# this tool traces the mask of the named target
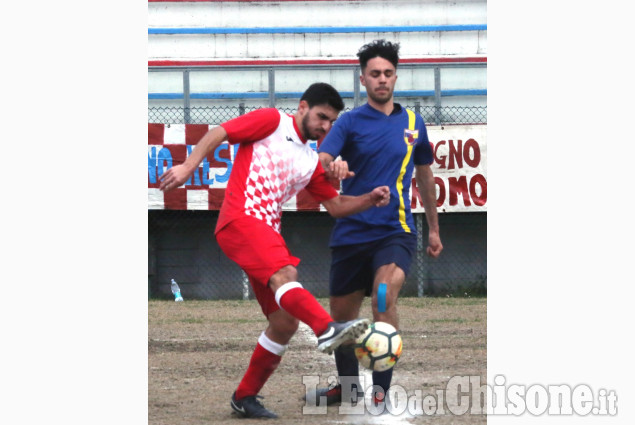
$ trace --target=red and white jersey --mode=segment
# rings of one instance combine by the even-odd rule
[[[229,144],[240,143],[234,162],[216,228],[216,232],[234,219],[248,215],[264,221],[279,233],[283,204],[305,188],[318,203],[335,197],[339,194],[328,181],[316,153],[302,137],[296,125],[294,117],[280,112],[272,107],[253,111],[220,125],[227,131]]]

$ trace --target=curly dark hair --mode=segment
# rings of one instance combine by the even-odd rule
[[[361,47],[357,53],[362,71],[365,69],[369,60],[376,57],[381,57],[391,62],[395,68],[397,68],[399,57],[399,43],[394,43],[381,39],[380,40],[376,40]]]

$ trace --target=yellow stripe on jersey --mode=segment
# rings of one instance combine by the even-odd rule
[[[412,153],[413,147],[405,136],[403,137],[407,147],[407,152],[402,162],[401,167],[396,186],[399,197],[399,220],[402,227],[406,232],[411,233],[411,230],[406,222],[406,218],[405,201],[403,197],[403,179]],[[415,114],[410,110],[406,109],[409,118],[408,129],[410,130],[414,130],[415,122]]]

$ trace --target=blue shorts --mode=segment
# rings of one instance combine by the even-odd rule
[[[370,295],[373,288],[374,276],[378,268],[384,265],[394,263],[403,270],[406,276],[408,275],[413,256],[416,250],[417,236],[411,233],[400,233],[375,241],[353,245],[339,246],[332,248],[332,258],[330,274],[329,292],[331,296],[337,296],[346,295],[361,289],[365,290],[365,295]]]

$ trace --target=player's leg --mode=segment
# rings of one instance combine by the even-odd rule
[[[402,269],[394,263],[391,263],[380,267],[377,271],[373,288],[372,297],[373,322],[385,322],[389,323],[399,330],[399,325],[397,309],[397,300],[399,292],[405,280],[405,275]],[[378,404],[384,400],[390,386],[392,379],[394,367],[384,371],[372,371],[372,380],[374,388],[373,398],[375,403]]]
[[[332,316],[338,320],[350,320],[359,316],[359,312],[365,296],[369,294],[373,277],[370,261],[374,243],[364,243],[351,246],[337,247],[332,250],[332,261],[330,273],[330,309]],[[348,396],[354,402],[365,389],[359,383],[359,363],[355,355],[353,345],[347,344],[339,347],[335,352],[335,359],[343,400],[347,400]]]
[[[254,279],[250,277],[254,293],[269,323],[267,328],[260,336],[246,372],[232,398],[232,408],[236,411],[249,418],[266,417],[276,417],[274,413],[269,411],[256,399],[257,395],[278,366],[290,340],[297,330],[299,321],[285,310],[281,309],[276,300],[274,294],[266,285],[260,284]]]
[[[373,277],[369,259],[366,253],[372,244],[360,244],[358,245],[333,248],[330,272],[329,302],[331,315],[336,320],[352,320],[358,318],[360,309],[365,296],[369,293]],[[317,394],[307,394],[309,400],[321,401],[321,397],[325,397],[327,405],[339,403],[343,398],[354,403],[360,397],[359,393],[364,391],[359,382],[359,363],[354,353],[352,343],[340,345],[334,352],[335,361],[338,374],[338,384],[330,388],[321,388],[317,390]]]
[[[267,337],[278,344],[287,345],[297,330],[299,325],[299,320],[291,315],[283,309],[278,309],[274,312],[268,315],[269,324],[265,332]]]
[[[373,321],[390,323],[399,331],[399,324],[397,306],[398,296],[407,276],[416,246],[416,238],[410,234],[400,234],[382,240],[375,254],[373,264],[375,271],[372,294]],[[391,384],[394,367],[385,371],[373,371],[373,385],[378,387],[378,391],[374,394],[375,402],[380,402],[384,399]]]
[[[372,298],[371,302],[373,313],[373,320],[376,322],[386,322],[391,324],[397,329],[399,329],[399,325],[397,307],[398,296],[406,277],[404,271],[395,263],[391,263],[382,266],[377,269],[373,283]]]
[[[294,318],[283,310],[279,308],[267,315],[269,323],[267,328],[260,336],[247,370],[236,391],[236,398],[241,399],[248,396],[254,396],[258,394],[269,378],[279,365],[283,355],[287,348],[290,340],[298,328],[298,320]],[[265,303],[263,310],[267,308]]]
[[[269,276],[265,258],[261,258],[258,253],[262,250],[267,251],[268,243],[266,238],[267,234],[262,225],[253,219],[248,220],[236,220],[217,232],[216,237],[218,244],[228,257],[239,265],[248,276],[253,292],[261,307],[263,313],[269,321],[268,327],[260,336],[251,357],[248,367],[231,399],[231,406],[233,410],[243,417],[254,418],[276,418],[275,414],[264,407],[257,398],[260,391],[280,363],[288,342],[297,328],[297,321],[288,314],[279,308],[272,293],[267,286],[267,280]],[[249,239],[250,235],[254,236],[253,240]]]
[[[300,258],[292,256],[282,236],[261,220],[249,216],[233,221],[217,232],[216,238],[220,246],[226,255],[240,266],[250,278],[255,293],[262,298],[272,298],[274,303],[270,310],[277,309],[279,305],[292,316],[308,324],[318,335],[324,331],[332,320],[330,316],[313,297],[297,280],[297,271],[295,267],[299,264]],[[294,303],[300,303],[297,307]]]
[[[268,285],[275,297],[277,304],[292,316],[307,324],[317,336],[327,330],[328,324],[334,320],[309,291],[304,288],[298,280],[298,276],[297,269],[291,265],[285,265],[275,272],[268,281]]]
[[[329,354],[341,344],[362,334],[371,322],[366,319],[356,319],[344,322],[336,322],[310,292],[305,289],[297,280],[297,272],[295,267],[287,265],[283,267],[271,276],[269,280],[269,286],[272,291],[279,306],[296,318],[307,324],[318,337],[318,350]]]
[[[359,363],[355,355],[353,343],[343,344],[334,351],[334,355],[340,386],[339,391],[343,392],[338,399],[350,399],[351,403],[363,398],[364,389],[361,385],[359,379]],[[365,297],[365,290],[361,289],[349,294],[338,296],[331,296],[329,300],[331,314],[335,320],[352,320],[358,318],[361,306]],[[332,402],[336,401],[337,397],[331,396]],[[326,394],[328,403],[329,394]]]
[[[300,260],[291,254],[282,236],[261,220],[249,216],[233,221],[217,232],[217,241],[227,256],[234,261],[255,281],[268,288],[275,296],[275,302],[292,316],[306,323],[318,337],[318,349],[329,354],[344,341],[354,338],[365,331],[370,323],[368,319],[359,319],[351,322],[339,323],[334,321],[313,295],[298,282],[296,267]]]
[[[352,402],[363,398],[363,389],[359,382],[359,365],[354,353],[352,341],[342,344],[333,351],[338,375],[338,383],[328,388],[320,388],[315,391],[311,391],[305,395],[305,399],[312,405],[320,405],[323,396],[328,406],[342,401],[342,385],[346,385],[344,392],[345,397],[350,398]],[[342,296],[330,296],[330,302],[331,314],[334,320],[339,321],[349,321],[357,319],[359,315],[359,310],[365,295],[363,290]]]

